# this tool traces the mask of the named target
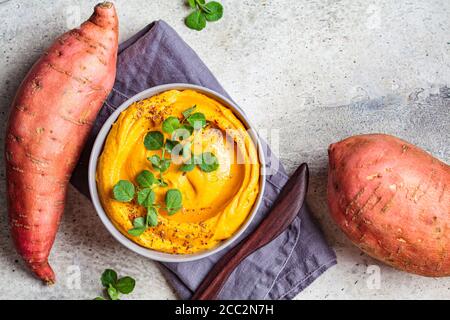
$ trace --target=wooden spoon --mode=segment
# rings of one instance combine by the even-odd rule
[[[211,300],[216,299],[226,281],[242,260],[280,235],[293,221],[299,212],[304,203],[308,185],[309,175],[308,167],[305,163],[300,165],[288,181],[282,190],[270,212],[253,232],[227,253],[218,261],[205,278],[194,294],[191,300]]]

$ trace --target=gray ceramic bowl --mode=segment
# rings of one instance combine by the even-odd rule
[[[237,239],[244,231],[248,227],[261,203],[265,187],[265,160],[263,151],[254,127],[249,120],[239,109],[234,103],[225,97],[209,89],[200,86],[185,84],[167,84],[148,89],[134,96],[125,102],[110,116],[101,129],[95,141],[90,157],[88,176],[90,193],[93,204],[102,222],[110,233],[123,245],[129,249],[141,255],[155,260],[167,262],[185,262],[200,259],[213,254],[227,247]],[[257,147],[261,168],[260,187],[260,191],[251,212],[241,227],[233,236],[222,242],[217,246],[209,250],[193,254],[182,255],[165,253],[149,249],[141,246],[132,241],[122,234],[113,224],[105,212],[99,199],[96,182],[96,171],[98,159],[103,149],[103,145],[110,130],[122,111],[129,107],[133,103],[145,99],[166,91],[174,90],[181,90],[191,89],[203,94],[221,103],[233,111],[247,129],[253,129],[250,135],[252,139]]]

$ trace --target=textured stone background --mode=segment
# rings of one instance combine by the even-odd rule
[[[117,0],[117,6],[121,23],[120,38],[124,40],[153,20],[162,19],[171,24],[205,61],[228,91],[250,116],[260,129],[280,129],[280,138],[270,140],[290,172],[303,161],[309,162],[311,170],[311,185],[308,200],[330,243],[338,253],[338,265],[328,271],[297,297],[301,299],[322,298],[354,299],[448,298],[450,293],[450,279],[425,278],[400,272],[382,265],[363,254],[346,240],[330,219],[325,202],[327,157],[326,150],[330,143],[353,134],[371,132],[382,132],[394,134],[422,147],[445,161],[450,162],[450,91],[447,87],[450,75],[450,2],[446,0],[375,1],[357,0],[326,1],[320,0],[224,0],[225,18],[198,33],[184,27],[183,20],[189,10],[183,6],[183,0]],[[113,267],[121,273],[135,277],[138,282],[136,290],[130,298],[173,299],[174,295],[154,263],[123,248],[105,230],[90,203],[72,188],[68,196],[68,206],[50,260],[60,280],[54,287],[44,287],[27,273],[12,247],[7,225],[4,183],[0,182],[0,281],[4,284],[0,297],[4,299],[88,299],[100,294],[99,276],[106,267]],[[20,82],[32,64],[56,36],[90,15],[95,0],[26,0],[0,0],[0,128],[3,133],[9,105]],[[373,286],[372,270],[380,271],[380,286]],[[4,180],[2,151],[0,176]],[[79,286],[76,280],[78,272],[81,276]]]

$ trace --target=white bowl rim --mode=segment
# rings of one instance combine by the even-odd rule
[[[255,127],[239,107],[234,102],[220,94],[210,89],[201,86],[183,83],[171,83],[152,87],[141,92],[128,99],[117,108],[109,117],[102,126],[96,138],[89,158],[88,175],[88,181],[91,200],[100,219],[106,228],[116,240],[129,249],[136,253],[153,260],[164,262],[185,262],[198,260],[212,255],[228,247],[238,239],[249,226],[256,214],[262,202],[265,187],[266,161],[261,142]],[[98,159],[103,149],[103,145],[112,126],[116,121],[120,114],[133,103],[156,95],[169,90],[193,90],[206,95],[215,100],[220,102],[233,111],[246,128],[250,129],[250,136],[257,147],[260,166],[260,188],[259,193],[250,213],[245,221],[236,233],[215,247],[211,249],[192,254],[174,254],[166,253],[146,248],[132,241],[122,234],[113,224],[104,210],[99,199],[96,181],[96,171]]]

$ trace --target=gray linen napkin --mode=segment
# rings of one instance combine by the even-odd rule
[[[162,21],[158,21],[151,24],[125,42],[120,45],[116,81],[112,92],[101,110],[77,167],[72,177],[72,184],[81,192],[89,197],[87,178],[87,168],[91,149],[96,136],[104,122],[114,110],[130,97],[150,87],[170,83],[190,83],[204,86],[228,96],[216,79],[196,54],[169,25]],[[306,204],[290,227],[273,241],[244,260],[231,276],[219,296],[222,299],[291,299],[337,261],[335,255],[328,246],[319,230],[312,221]],[[181,298],[188,299],[214,264],[225,252],[221,252],[207,258],[192,262],[182,263],[161,263],[162,271]],[[268,167],[278,168],[277,173],[266,177],[267,182],[262,205],[246,234],[250,233],[268,212],[281,189],[288,179],[284,169],[268,147],[264,145]]]

